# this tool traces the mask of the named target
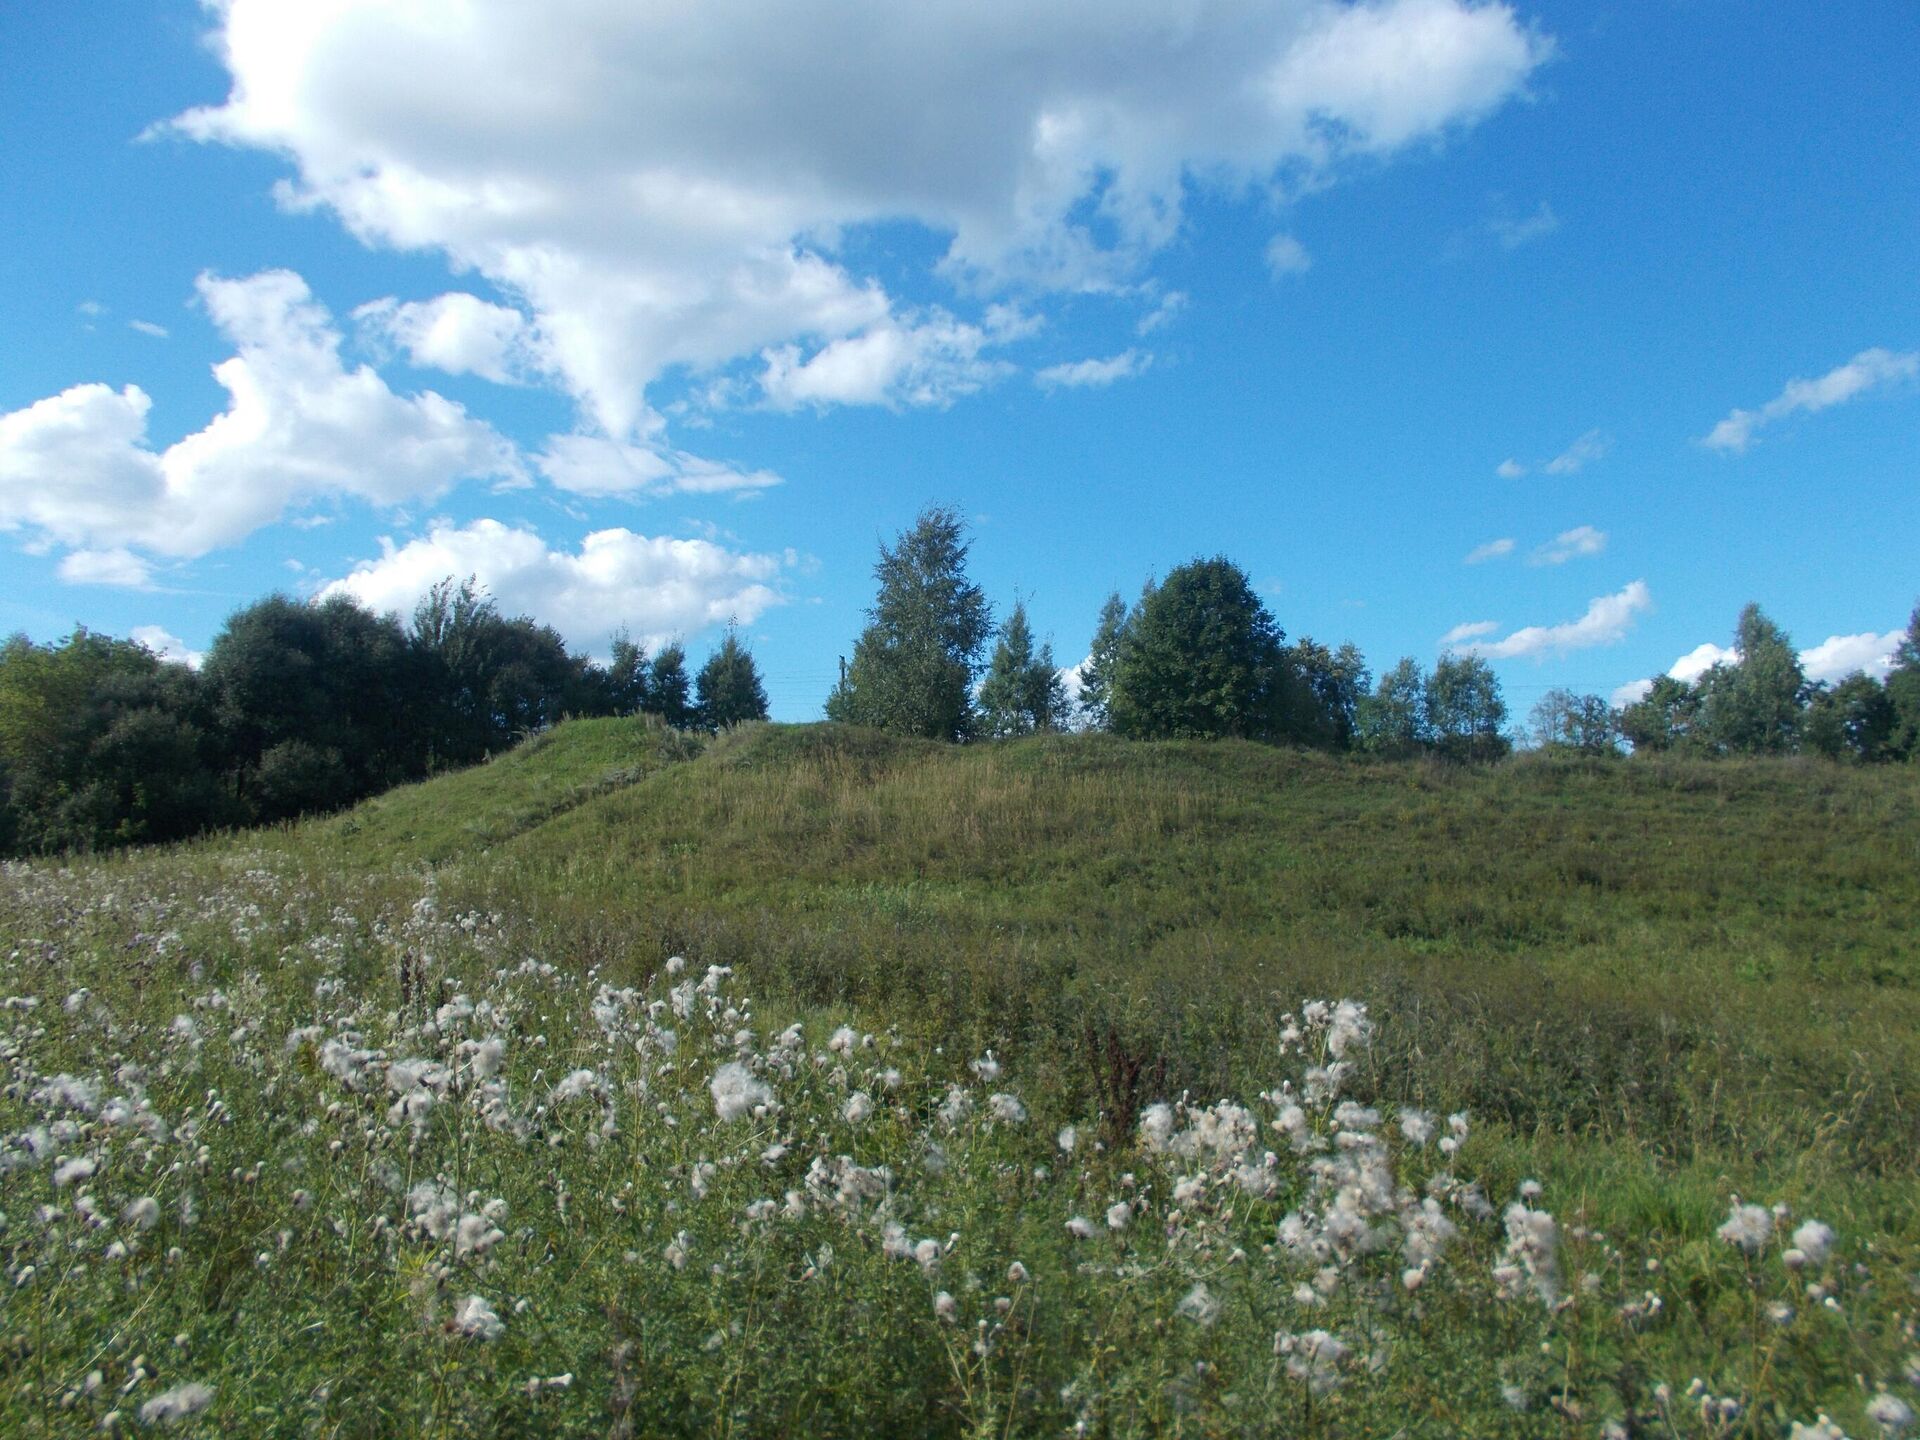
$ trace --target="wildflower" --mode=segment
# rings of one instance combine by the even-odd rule
[[[1057,1146],[1063,1153],[1070,1154],[1076,1149],[1078,1142],[1078,1135],[1077,1128],[1072,1125],[1067,1125],[1058,1132],[1056,1139]]]
[[[690,1238],[687,1231],[681,1229],[663,1251],[664,1257],[675,1271],[684,1271],[690,1255]]]
[[[937,1293],[933,1303],[935,1314],[942,1322],[950,1324],[956,1323],[958,1318],[958,1304],[949,1292],[942,1290]]]
[[[1172,1107],[1165,1102],[1156,1102],[1145,1109],[1142,1113],[1138,1129],[1142,1144],[1150,1151],[1162,1151],[1170,1145],[1175,1127],[1175,1117]]]
[[[1030,1273],[1021,1261],[1016,1260],[1008,1266],[1007,1276],[1008,1282],[1015,1285],[1025,1283],[1030,1280]]]
[[[504,1332],[504,1323],[488,1301],[479,1295],[470,1295],[456,1307],[452,1322],[456,1330],[469,1337],[489,1341],[496,1339]]]
[[[1126,1229],[1130,1222],[1133,1214],[1131,1205],[1126,1201],[1115,1203],[1108,1208],[1105,1214],[1106,1223],[1109,1229],[1117,1232]]]
[[[90,1178],[97,1170],[97,1162],[89,1157],[63,1159],[54,1171],[53,1182],[58,1187],[64,1187],[70,1184]]]
[[[467,1214],[460,1219],[455,1232],[455,1253],[457,1257],[483,1256],[506,1236],[504,1232],[494,1226],[488,1216],[481,1214]]]
[[[850,1026],[842,1025],[833,1032],[828,1042],[829,1051],[840,1054],[849,1054],[858,1044],[858,1033]]]
[[[1274,1347],[1275,1357],[1285,1357],[1288,1377],[1306,1384],[1311,1394],[1317,1397],[1327,1394],[1339,1385],[1339,1363],[1348,1355],[1349,1347],[1328,1331],[1317,1329],[1301,1334],[1282,1331],[1276,1333]]]
[[[160,1215],[159,1203],[151,1197],[141,1197],[129,1203],[123,1210],[121,1216],[122,1221],[143,1230],[149,1230],[157,1223]]]
[[[1911,1407],[1904,1401],[1882,1389],[1865,1405],[1865,1414],[1889,1437],[1898,1437],[1913,1423],[1914,1413]]]
[[[1843,1431],[1822,1412],[1811,1425],[1795,1421],[1790,1428],[1788,1440],[1848,1440]]]
[[[1015,1124],[1023,1122],[1027,1117],[1027,1112],[1022,1102],[1015,1095],[1005,1092],[998,1092],[991,1095],[988,1102],[989,1110],[993,1118],[1000,1123]]]
[[[1072,1236],[1081,1239],[1090,1239],[1098,1233],[1097,1227],[1089,1220],[1082,1216],[1074,1216],[1067,1221],[1065,1227]]]
[[[724,1123],[746,1115],[757,1108],[769,1106],[773,1103],[773,1092],[764,1082],[758,1079],[740,1062],[734,1061],[721,1066],[715,1072],[709,1087],[718,1117]]]
[[[1208,1289],[1204,1283],[1196,1283],[1176,1306],[1177,1313],[1203,1326],[1210,1326],[1217,1319],[1220,1309],[1220,1302]]]
[[[1792,1235],[1793,1248],[1801,1253],[1806,1263],[1817,1267],[1826,1264],[1837,1236],[1832,1228],[1821,1222],[1810,1219],[1797,1228]]]
[[[1543,1303],[1551,1307],[1559,1302],[1559,1275],[1557,1257],[1558,1233],[1554,1218],[1546,1211],[1532,1209],[1518,1201],[1505,1211],[1504,1222],[1508,1237],[1502,1264],[1495,1266],[1494,1277],[1511,1294],[1520,1279],[1527,1280]]]
[[[973,1104],[971,1095],[959,1085],[950,1085],[946,1097],[938,1111],[943,1122],[950,1128],[960,1126],[971,1112]]]
[[[982,1058],[970,1062],[969,1068],[979,1080],[985,1083],[991,1083],[999,1078],[1003,1068],[989,1049]]]
[[[1735,1246],[1748,1256],[1756,1255],[1766,1246],[1773,1232],[1773,1217],[1770,1211],[1759,1205],[1738,1203],[1737,1196],[1727,1219],[1716,1231],[1718,1237]]]
[[[864,1091],[856,1091],[846,1100],[842,1111],[843,1117],[849,1124],[860,1124],[870,1117],[874,1108],[872,1098]]]
[[[171,1424],[190,1417],[206,1409],[212,1402],[214,1392],[210,1386],[197,1382],[189,1382],[169,1390],[142,1405],[138,1415],[144,1425]]]
[[[1410,1108],[1403,1108],[1399,1114],[1399,1124],[1402,1135],[1410,1143],[1416,1146],[1424,1147],[1432,1137],[1435,1127],[1435,1117],[1430,1113]]]
[[[930,1274],[938,1267],[943,1253],[940,1243],[936,1240],[928,1238],[920,1240],[913,1248],[913,1258],[923,1271]]]
[[[594,1070],[582,1068],[574,1070],[556,1085],[552,1093],[552,1103],[562,1103],[598,1089],[600,1085],[599,1077]]]

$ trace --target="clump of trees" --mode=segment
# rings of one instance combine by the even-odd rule
[[[1753,603],[1744,608],[1735,627],[1735,658],[1714,665],[1690,684],[1667,675],[1656,678],[1644,697],[1616,712],[1617,732],[1638,753],[1675,753],[1712,756],[1814,754],[1858,764],[1920,759],[1920,605],[1914,609],[1885,682],[1859,671],[1832,684],[1808,681],[1788,635]]]
[[[1235,738],[1389,754],[1433,753],[1460,759],[1490,758],[1506,752],[1506,709],[1490,666],[1474,656],[1447,656],[1429,673],[1405,659],[1373,689],[1364,659],[1351,643],[1332,650],[1308,637],[1290,643],[1241,568],[1223,557],[1197,559],[1148,584],[1131,607],[1115,592],[1101,608],[1088,657],[1080,668],[1077,718],[1048,643],[1036,645],[1024,604],[1014,603],[976,694],[981,655],[993,631],[986,596],[966,575],[967,542],[962,521],[950,510],[932,509],[882,553],[875,572],[880,588],[867,627],[827,706],[828,718],[947,741],[1005,737],[1063,729],[1074,723],[1131,738]]]
[[[0,646],[0,853],[46,852],[178,839],[214,828],[272,821],[336,808],[400,782],[484,759],[564,717],[651,713],[678,727],[713,729],[767,716],[766,696],[751,654],[731,630],[694,680],[678,643],[649,654],[622,635],[606,668],[569,651],[559,633],[524,616],[508,618],[473,582],[448,580],[432,588],[408,622],[371,613],[344,596],[313,604],[276,594],[230,615],[199,671],[162,661],[140,645],[79,630],[62,642],[38,646],[18,634]]]

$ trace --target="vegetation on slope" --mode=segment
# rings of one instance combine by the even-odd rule
[[[964,749],[832,726],[750,727],[700,745],[636,721],[598,721],[318,824],[72,866],[9,866],[0,898],[9,951],[4,1019],[8,1318],[0,1413],[8,1433],[66,1433],[202,1382],[207,1433],[819,1434],[1778,1435],[1826,1410],[1856,1438],[1911,1399],[1912,1278],[1920,1262],[1914,1106],[1920,776],[1806,764],[1542,759],[1475,770],[1226,745],[1055,736]],[[1369,1033],[1343,1091],[1304,1108],[1311,1134],[1390,1170],[1363,1247],[1314,1248],[1339,1200],[1279,1122],[1330,1054],[1325,1023],[1290,1057],[1275,1048],[1309,996],[1364,1003]],[[1425,1271],[1407,1247],[1430,1193],[1455,1231]],[[779,1108],[728,1114],[718,1085],[731,1062]],[[1816,1263],[1794,1236],[1813,1217],[1840,1235]],[[696,1000],[671,994],[711,965],[732,967]],[[1443,1159],[1444,1116],[1465,1111],[1467,1142]],[[1735,1198],[1790,1207],[1778,1223],[1732,1209]]]

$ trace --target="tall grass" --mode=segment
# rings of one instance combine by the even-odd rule
[[[319,825],[79,864],[9,866],[0,887],[0,1211],[0,1433],[69,1434],[208,1402],[179,1426],[248,1434],[1781,1435],[1825,1410],[1857,1438],[1913,1397],[1914,1279],[1920,1260],[1914,916],[1920,909],[1920,778],[1807,764],[1518,762],[1492,769],[1357,763],[1245,745],[1128,745],[1080,736],[954,750],[829,727],[750,727],[703,746],[627,721],[569,725],[505,761],[401,791]],[[1370,1018],[1344,1090],[1382,1115],[1312,1104],[1305,1150],[1275,1125],[1329,1057],[1324,1026],[1280,1054],[1287,1014],[1311,997],[1352,997]],[[1331,1214],[1315,1155],[1378,1155],[1396,1177],[1363,1247],[1303,1250],[1280,1222]],[[1786,1207],[1752,1256],[1716,1235],[1736,1198]],[[1458,1233],[1416,1282],[1407,1238],[1429,1193]],[[769,1088],[775,1108],[724,1120],[713,1087],[727,1062]],[[1399,1131],[1398,1108],[1470,1117],[1455,1155]],[[1812,1216],[1839,1232],[1833,1255],[1794,1269],[1791,1234]],[[851,1200],[811,1168],[840,1158],[886,1178]],[[1551,1211],[1555,1284],[1547,1294],[1521,1241]]]

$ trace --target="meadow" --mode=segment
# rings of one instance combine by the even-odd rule
[[[748,726],[705,742],[635,719],[566,723],[485,765],[393,791],[325,820],[96,859],[8,864],[0,883],[0,1432],[303,1435],[1882,1436],[1902,1433],[1920,1399],[1920,944],[1920,769],[1789,761],[1521,758],[1490,767],[1370,761],[1240,743],[1135,743],[1078,735],[952,748],[835,726]]]

